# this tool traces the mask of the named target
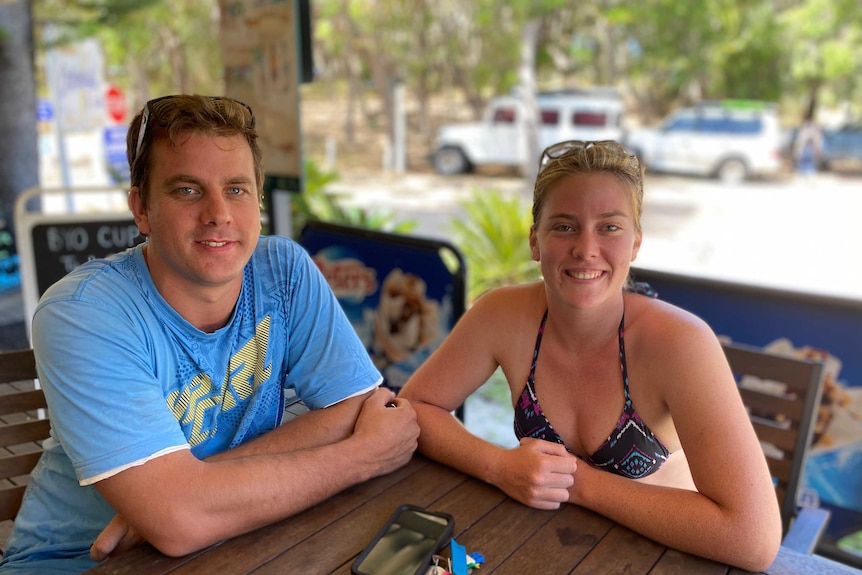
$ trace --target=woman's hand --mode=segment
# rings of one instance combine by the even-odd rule
[[[109,523],[96,538],[90,549],[90,556],[93,561],[101,561],[109,557],[118,555],[136,546],[144,541],[144,540],[125,520],[119,513]]]
[[[574,483],[574,476],[577,469],[577,459],[567,451],[563,445],[532,438],[522,438],[518,447],[503,452],[495,482],[498,487],[511,497],[531,507],[542,509],[557,509],[563,503],[569,500],[569,489]]]

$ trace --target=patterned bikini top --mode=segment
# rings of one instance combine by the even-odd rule
[[[669,451],[640,418],[633,406],[629,392],[629,384],[624,346],[624,314],[619,327],[619,349],[623,378],[625,402],[622,413],[614,429],[603,444],[592,456],[580,458],[601,469],[633,479],[641,478],[656,472],[669,455]],[[527,437],[540,439],[566,445],[545,416],[536,398],[534,377],[541,341],[548,313],[546,311],[542,319],[536,341],[532,365],[527,383],[517,403],[514,416],[514,430],[518,439]]]

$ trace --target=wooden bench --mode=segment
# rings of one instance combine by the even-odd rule
[[[812,553],[829,517],[828,510],[798,507],[798,496],[822,394],[823,378],[823,363],[811,360],[784,356],[765,352],[758,348],[738,344],[724,343],[723,348],[739,386],[740,393],[762,445],[774,480],[781,513],[785,546],[790,546],[802,553]]]
[[[47,407],[43,391],[39,389],[36,376],[34,355],[31,349],[0,352],[0,542],[5,543],[20,505],[29,475],[42,453],[41,442],[50,436],[50,425],[47,415]]]

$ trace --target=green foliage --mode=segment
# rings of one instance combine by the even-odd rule
[[[463,97],[452,106],[462,110],[465,104],[478,115],[489,97],[508,92],[519,82],[520,35],[527,22],[539,20],[543,25],[536,59],[540,90],[610,84],[624,90],[648,121],[656,119],[678,104],[701,98],[752,98],[764,100],[802,101],[816,95],[825,105],[859,101],[862,71],[862,13],[857,0],[715,0],[706,3],[675,0],[319,0],[311,2],[314,13],[314,56],[322,77],[350,77],[375,89],[387,112],[386,88],[397,76],[417,98],[447,92]],[[37,31],[50,24],[60,41],[96,34],[105,47],[109,81],[124,87],[139,105],[154,95],[175,92],[219,93],[223,91],[218,0],[32,0]]]
[[[327,186],[338,179],[338,173],[321,170],[313,161],[307,160],[304,165],[304,192],[291,195],[292,211],[292,224],[294,232],[297,236],[308,221],[322,221],[397,233],[407,234],[415,228],[417,224],[414,220],[396,221],[391,213],[384,211],[369,211],[355,207],[344,207],[339,204],[337,196],[327,191]]]
[[[105,29],[123,24],[130,19],[140,20],[142,11],[152,8],[162,0],[32,0],[34,15],[40,26],[51,26],[54,36],[46,43],[51,44],[62,44],[97,35]]]
[[[218,94],[224,92],[223,71],[219,30],[218,0],[33,0],[34,14],[37,24],[37,35],[43,47],[93,37],[98,38],[104,48],[107,80],[122,87],[134,100],[133,107],[139,107],[151,97],[172,93],[189,93]]]
[[[489,402],[501,405],[511,405],[511,392],[504,374],[501,368],[498,368],[492,375],[487,382],[482,385],[477,392],[482,398]]]
[[[453,242],[462,253],[467,263],[468,277],[468,299],[472,301],[490,289],[501,286],[527,282],[539,279],[540,273],[537,264],[532,260],[529,245],[529,234],[532,221],[529,207],[517,196],[506,196],[498,190],[474,190],[472,198],[463,204],[466,217],[462,220],[452,220]]]

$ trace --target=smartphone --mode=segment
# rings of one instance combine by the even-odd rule
[[[394,513],[354,562],[351,569],[352,575],[424,575],[430,565],[432,557],[451,536],[454,525],[454,518],[448,514],[429,510],[413,505],[402,505]]]

